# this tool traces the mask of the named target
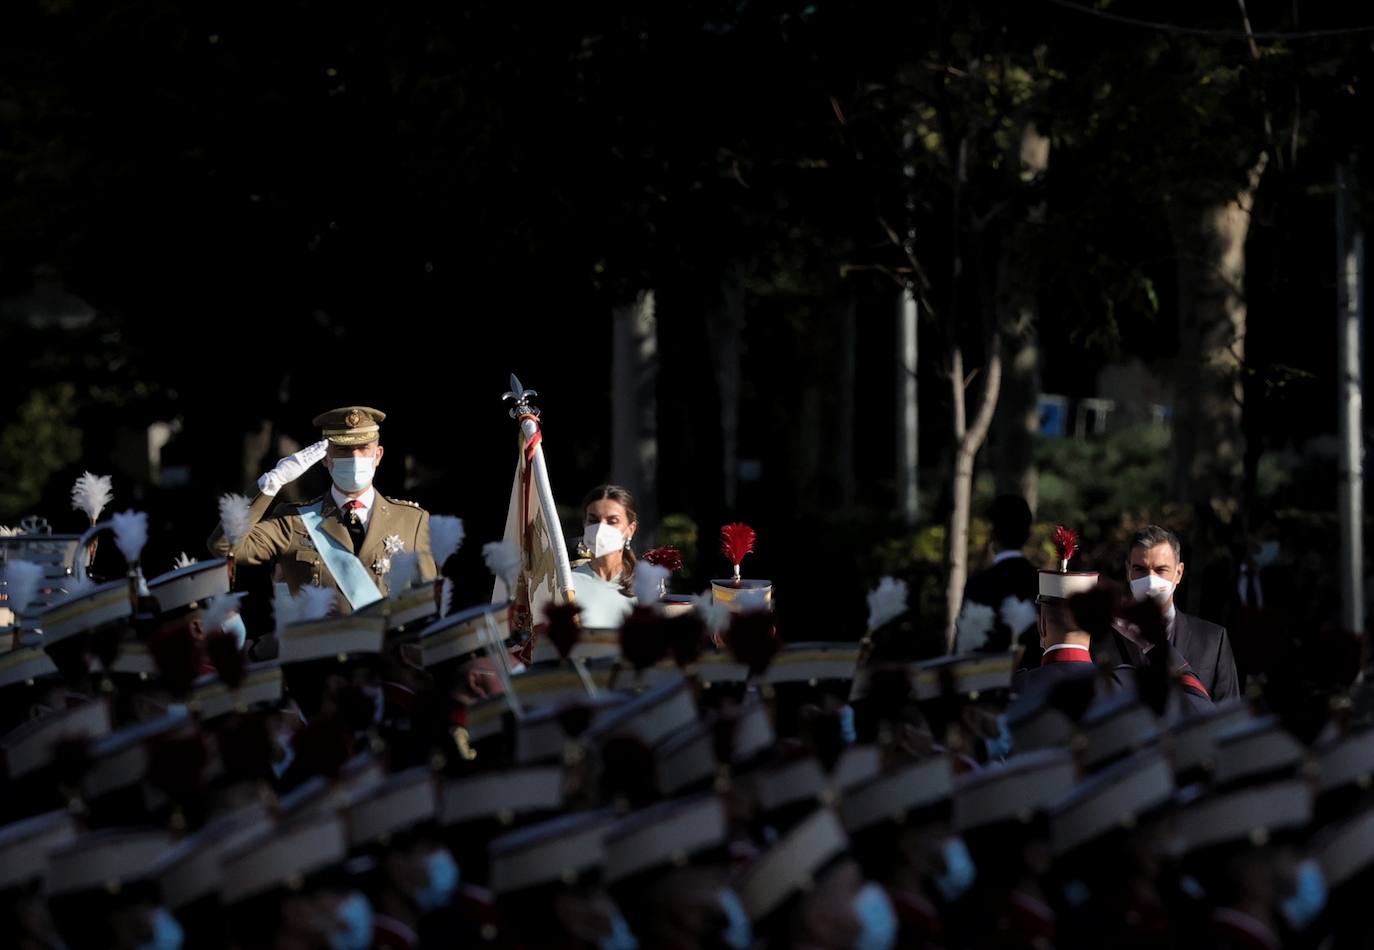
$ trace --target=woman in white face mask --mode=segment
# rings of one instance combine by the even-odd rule
[[[613,485],[602,485],[590,492],[583,502],[584,528],[578,552],[587,559],[573,569],[573,578],[583,626],[590,629],[618,627],[636,604],[632,595],[636,558],[630,545],[637,528],[637,517],[633,496],[624,488]]]

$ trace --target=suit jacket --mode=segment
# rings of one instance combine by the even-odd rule
[[[275,563],[293,594],[302,586],[311,585],[340,590],[311,540],[298,513],[300,508],[322,502],[322,529],[352,551],[352,539],[341,521],[331,491],[304,504],[284,504],[264,518],[274,498],[259,493],[249,508],[255,524],[238,546],[232,550],[220,524],[209,539],[208,546],[213,555],[223,557],[233,554],[237,561],[247,564]],[[390,567],[388,545],[416,554],[420,578],[431,581],[437,574],[430,546],[429,514],[415,503],[386,497],[378,491],[358,556],[384,596],[388,593],[387,578]],[[340,610],[348,611],[347,599],[340,597]]]
[[[1005,559],[972,575],[965,588],[965,600],[992,607],[995,614],[994,626],[986,649],[997,650],[1008,649],[1019,642],[1025,649],[1022,660],[1023,666],[1036,667],[1040,660],[1039,636],[1035,625],[1015,636],[1001,620],[1000,608],[1007,597],[1034,603],[1038,593],[1038,569],[1023,556]]]
[[[1214,703],[1239,695],[1236,667],[1232,650],[1225,628],[1176,610],[1173,631],[1173,645],[1186,661],[1207,690]]]

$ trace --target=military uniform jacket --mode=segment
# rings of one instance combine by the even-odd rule
[[[209,540],[210,551],[217,556],[233,555],[240,563],[256,565],[275,562],[293,594],[307,584],[340,590],[307,532],[298,509],[321,502],[322,530],[352,551],[352,539],[342,521],[331,491],[323,495],[303,504],[286,503],[267,515],[274,498],[260,493],[254,499],[249,510],[256,523],[236,549],[232,549],[219,526]],[[389,557],[402,551],[417,554],[419,577],[430,581],[437,575],[430,545],[429,514],[413,502],[394,499],[377,492],[363,542],[357,556],[385,596],[388,592]],[[347,599],[339,597],[341,609],[347,610]]]

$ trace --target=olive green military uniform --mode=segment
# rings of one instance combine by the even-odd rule
[[[305,585],[340,590],[311,538],[299,513],[302,508],[321,503],[322,530],[350,551],[354,546],[331,491],[322,496],[302,504],[286,503],[270,512],[276,497],[260,493],[251,502],[250,513],[255,524],[238,546],[232,550],[219,525],[209,540],[209,549],[217,556],[233,555],[239,563],[256,565],[275,562],[293,594]],[[429,513],[416,504],[376,493],[362,543],[356,555],[385,597],[391,557],[400,552],[414,553],[418,560],[418,575],[428,581],[437,575],[430,548]],[[318,416],[314,423],[323,427],[325,438],[339,445],[357,445],[378,439],[378,425],[385,414],[365,407],[348,407]],[[339,597],[340,607],[347,610],[347,598]]]

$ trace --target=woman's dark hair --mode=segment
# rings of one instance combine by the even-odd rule
[[[637,524],[636,504],[632,493],[624,487],[612,484],[605,484],[592,489],[583,500],[581,507],[585,519],[586,512],[590,505],[598,501],[609,500],[617,502],[624,507],[630,524]],[[619,581],[621,592],[627,596],[631,596],[633,592],[634,576],[637,559],[631,547],[627,545],[624,551],[622,572]]]

